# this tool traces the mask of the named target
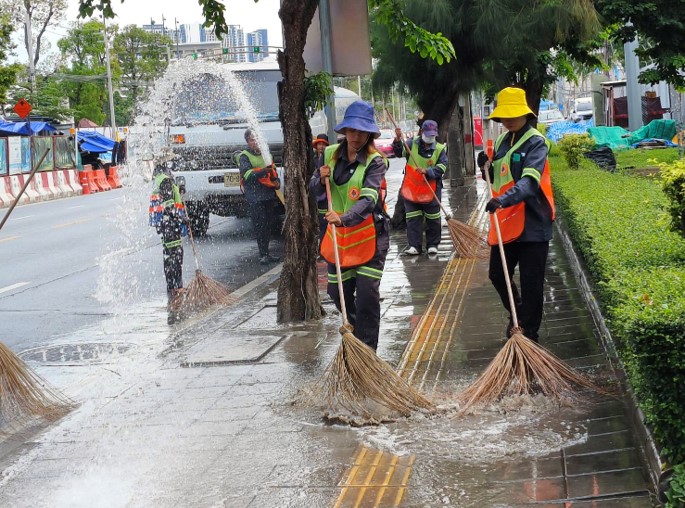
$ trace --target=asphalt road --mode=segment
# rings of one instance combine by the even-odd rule
[[[151,184],[141,180],[139,184],[103,193],[45,202],[17,207],[0,233],[0,340],[17,352],[44,346],[89,341],[112,341],[137,331],[166,326],[166,294],[160,241],[153,228],[148,226],[148,209]],[[208,238],[197,240],[198,257],[203,273],[235,289],[255,279],[275,265],[261,266],[249,219],[224,218],[211,215]],[[402,176],[402,160],[392,159],[388,179],[389,185],[388,202],[394,202]],[[195,265],[187,237],[184,241],[184,280],[187,285],[194,275]],[[281,256],[283,247],[280,237],[271,242],[271,254]]]
[[[69,341],[81,329],[97,330],[99,325],[120,315],[119,326],[135,326],[135,320],[145,317],[159,320],[160,326],[166,326],[166,293],[162,265],[162,248],[153,228],[148,226],[147,209],[150,184],[146,183],[140,189],[126,188],[103,193],[17,207],[0,234],[0,340],[17,352],[36,347]],[[198,255],[204,273],[234,289],[243,285],[274,266],[259,266],[256,243],[252,237],[249,220],[211,216],[208,238],[197,241]],[[190,246],[185,239],[184,279],[187,284],[193,276],[195,267]],[[283,246],[279,239],[272,242],[272,253],[279,256]]]

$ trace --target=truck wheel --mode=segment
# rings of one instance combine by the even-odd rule
[[[206,236],[209,225],[209,209],[201,203],[187,203],[187,210],[190,220],[190,224],[194,236],[201,237]]]

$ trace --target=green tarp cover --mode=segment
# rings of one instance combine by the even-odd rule
[[[652,121],[647,125],[633,132],[629,132],[621,127],[594,127],[588,128],[588,132],[595,142],[598,147],[603,146],[607,146],[614,150],[624,150],[630,148],[631,145],[644,139],[655,138],[668,140],[670,141],[676,133],[676,124],[674,120],[668,120],[658,119]]]

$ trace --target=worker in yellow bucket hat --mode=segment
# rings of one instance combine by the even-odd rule
[[[548,143],[544,136],[528,122],[536,117],[526,102],[525,90],[508,86],[497,94],[496,106],[489,118],[502,124],[506,131],[495,141],[493,158],[479,155],[479,165],[483,171],[489,172],[493,198],[486,204],[486,211],[490,212],[491,227],[488,241],[491,246],[489,276],[506,309],[511,312],[506,283],[493,221],[499,222],[504,244],[505,255],[514,297],[519,323],[528,338],[537,341],[542,319],[545,269],[555,214],[548,159]],[[517,264],[520,272],[520,290],[514,285],[512,277]],[[510,316],[506,335],[511,336],[513,324]]]

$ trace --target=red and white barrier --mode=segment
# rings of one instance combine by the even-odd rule
[[[40,184],[41,190],[39,191],[44,200],[48,200],[55,199],[60,197],[64,197],[63,193],[59,190],[55,184],[53,175],[54,171],[47,172],[40,172],[40,179],[37,184]]]
[[[35,177],[26,189],[20,200],[19,204],[32,203],[40,201],[41,197],[35,186]],[[29,175],[28,174],[10,175],[13,195],[17,196],[23,187],[25,182]]]
[[[55,184],[58,189],[60,193],[63,197],[70,197],[74,195],[74,191],[68,186],[66,182],[66,178],[63,170],[55,170],[52,174]]]
[[[71,170],[63,170],[63,173],[66,180],[67,184],[73,191],[75,195],[83,195],[83,190],[81,185],[79,182],[79,172],[75,168]]]
[[[0,208],[4,208],[9,207],[14,200],[14,197],[12,193],[11,187],[10,176],[4,176],[0,178]]]

